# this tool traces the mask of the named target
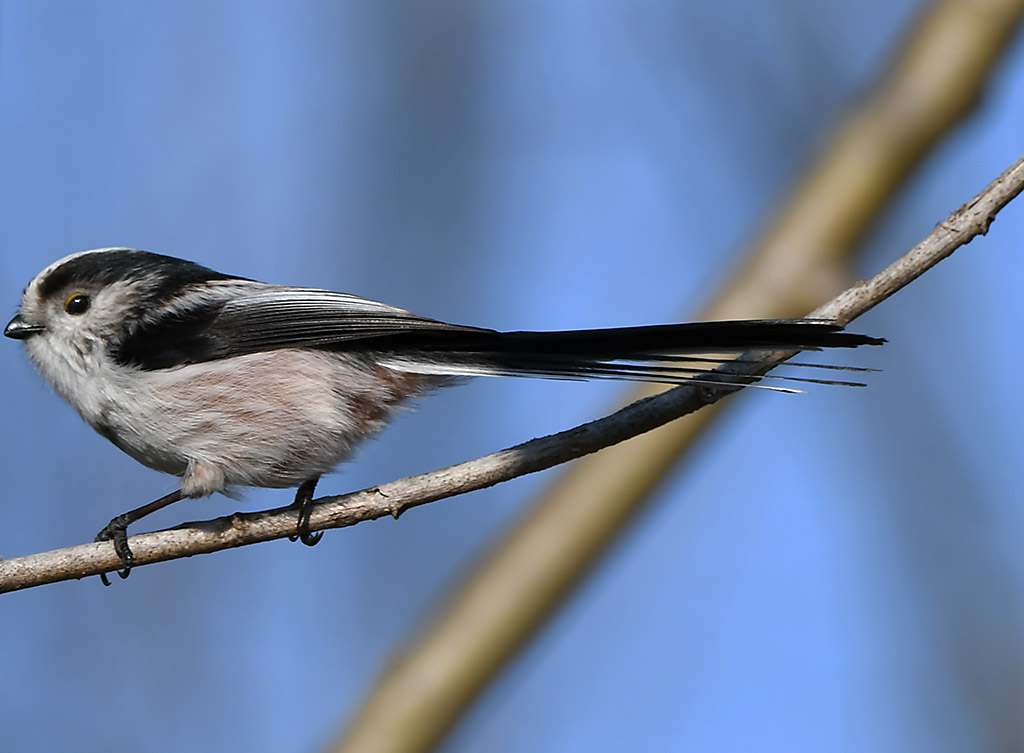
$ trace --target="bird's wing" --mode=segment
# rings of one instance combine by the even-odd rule
[[[121,363],[147,370],[162,369],[264,351],[292,347],[344,349],[354,347],[366,348],[368,340],[389,342],[413,335],[425,335],[427,340],[457,334],[485,334],[493,331],[445,323],[413,314],[406,310],[353,295],[317,289],[276,286],[244,281],[228,282],[213,285],[213,295],[190,302],[186,307],[153,312],[142,318],[125,339],[115,345],[115,356]]]

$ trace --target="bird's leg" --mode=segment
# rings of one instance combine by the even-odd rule
[[[180,489],[161,498],[113,518],[95,537],[95,542],[111,541],[117,554],[121,560],[124,567],[116,572],[122,578],[127,578],[132,568],[134,557],[128,545],[127,536],[127,526],[152,513],[182,499],[182,491]],[[101,573],[100,577],[105,586],[111,585],[105,573]]]
[[[298,488],[293,506],[298,509],[299,513],[296,535],[288,537],[290,541],[300,540],[304,544],[308,546],[315,546],[323,537],[324,531],[314,532],[309,531],[311,514],[313,506],[313,496],[319,477],[315,477],[302,483]]]

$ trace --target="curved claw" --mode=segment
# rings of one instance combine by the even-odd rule
[[[300,535],[299,539],[304,545],[312,547],[316,545],[323,537],[325,531],[321,531],[313,532],[307,531]]]

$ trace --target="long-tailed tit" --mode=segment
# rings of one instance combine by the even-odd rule
[[[801,350],[879,344],[884,340],[841,331],[840,325],[810,320],[747,320],[553,332],[503,332],[442,322],[357,296],[318,289],[273,285],[219,273],[189,261],[127,248],[107,248],[72,254],[46,267],[25,288],[18,313],[6,326],[4,335],[21,340],[39,371],[91,426],[142,465],[181,477],[181,490],[113,519],[96,540],[112,540],[127,572],[133,562],[126,535],[127,524],[182,497],[200,497],[238,486],[298,488],[299,538],[312,545],[320,537],[308,530],[309,509],[316,481],[346,459],[359,442],[381,429],[400,405],[435,388],[472,376],[515,376],[563,379],[613,379],[671,383],[722,383],[723,376],[707,377],[709,367],[726,359],[694,355],[735,353],[754,348]]]

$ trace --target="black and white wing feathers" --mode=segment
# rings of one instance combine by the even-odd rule
[[[430,333],[487,332],[476,328],[453,325],[419,316],[402,309],[352,295],[317,289],[285,287],[240,280],[210,284],[185,306],[179,305],[152,312],[142,318],[125,339],[115,345],[115,356],[121,363],[147,370],[161,369],[284,348],[305,347],[343,350],[349,348],[368,349],[369,343],[411,333]]]

